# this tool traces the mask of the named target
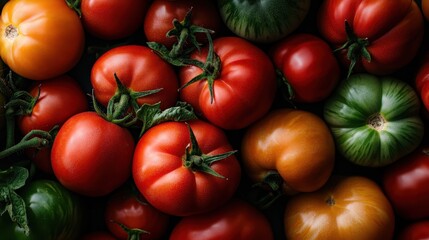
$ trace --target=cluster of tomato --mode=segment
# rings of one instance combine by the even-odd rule
[[[429,160],[425,127],[429,117],[429,57],[425,46],[429,8],[429,1],[399,0],[322,0],[253,1],[211,0],[10,0],[1,2],[0,36],[1,78],[0,225],[1,239],[339,239],[429,239]]]

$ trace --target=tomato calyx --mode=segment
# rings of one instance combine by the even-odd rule
[[[226,152],[221,154],[215,155],[210,156],[203,153],[200,148],[197,141],[195,136],[189,124],[187,124],[190,136],[190,144],[186,148],[185,154],[183,158],[183,166],[193,171],[197,171],[206,173],[216,177],[222,178],[226,178],[211,168],[211,164],[217,161],[219,161],[229,157],[237,152],[236,150]]]
[[[113,220],[111,220],[111,222],[116,224],[120,226],[127,234],[128,235],[127,240],[139,240],[142,233],[143,234],[150,234],[150,232],[137,228],[129,228],[123,224]]]
[[[82,14],[80,7],[81,0],[65,0],[68,7],[72,9],[78,14],[79,18],[83,15]]]
[[[349,21],[345,20],[345,31],[348,39],[346,43],[345,43],[340,47],[334,50],[334,52],[336,52],[347,49],[347,59],[350,60],[350,63],[348,71],[347,78],[351,75],[356,64],[361,57],[363,57],[366,61],[371,62],[371,56],[370,52],[366,48],[370,43],[368,38],[360,38],[354,33],[352,28],[348,22]]]

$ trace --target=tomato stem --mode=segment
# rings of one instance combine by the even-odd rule
[[[136,228],[130,229],[132,228],[129,228],[123,224],[113,220],[110,220],[110,222],[114,223],[120,226],[127,234],[128,235],[127,240],[139,240],[141,234],[151,234],[148,231]]]

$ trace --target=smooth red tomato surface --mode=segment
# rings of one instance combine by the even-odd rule
[[[188,11],[192,8],[191,24],[212,30],[216,33],[221,30],[222,24],[223,24],[215,1],[209,0],[154,0],[150,5],[147,11],[144,22],[144,32],[148,41],[160,43],[168,47],[170,47],[178,40],[174,37],[171,38],[166,36],[166,33],[174,27],[172,23],[174,19],[181,21],[184,19]],[[206,36],[203,34],[197,34],[197,40],[201,42],[206,40]]]
[[[419,66],[417,67],[417,71],[415,79],[415,87],[426,110],[427,111],[429,111],[429,53],[425,53],[421,61]]]
[[[230,240],[242,239],[251,240],[270,240],[274,238],[270,223],[264,214],[248,203],[240,199],[234,198],[223,206],[213,211],[203,214],[195,215],[182,218],[174,227],[169,238],[171,240],[217,240],[215,239]]]
[[[3,60],[13,71],[22,76],[34,80],[43,80],[55,77],[64,74],[75,66],[81,57],[84,50],[85,38],[83,27],[77,13],[66,5],[66,1],[62,0],[14,0],[7,3],[3,8],[0,23],[0,42],[1,46],[0,53]]]
[[[402,229],[400,231],[398,235],[398,240],[425,240],[429,239],[429,220],[423,220],[421,221],[409,223]]]
[[[371,54],[371,59],[369,62],[361,56],[357,59],[357,64],[365,71],[375,74],[390,74],[405,66],[413,60],[417,53],[423,40],[424,28],[422,13],[414,0],[399,0],[395,1],[387,0],[324,0],[319,10],[318,23],[319,31],[324,38],[336,48],[340,47],[348,41],[348,37],[345,28],[345,20],[349,23],[353,32],[357,38],[367,41],[366,49]],[[347,51],[341,51],[341,56],[347,65],[351,64],[346,59]],[[355,52],[362,53],[358,47]]]
[[[93,232],[83,235],[81,240],[117,240],[117,239],[113,237],[110,233],[106,232],[98,231],[97,232]]]
[[[429,155],[428,148],[419,148],[413,152],[387,168],[383,177],[383,186],[387,196],[388,196],[397,214],[404,218],[413,220],[426,218],[429,217],[429,205],[427,204],[429,201]]]
[[[292,87],[293,93],[293,100],[300,102],[305,102],[310,103],[320,101],[329,96],[338,82],[341,76],[340,67],[329,45],[323,40],[317,36],[308,34],[295,34],[285,38],[272,47],[270,54],[276,66],[283,74],[288,84]]]
[[[142,197],[135,194],[128,189],[123,188],[116,192],[108,198],[105,210],[105,223],[111,233],[115,235],[119,239],[127,240],[129,236],[126,231],[123,230],[119,224],[122,224],[129,229],[138,229],[146,231],[146,233],[141,233],[139,238],[135,239],[146,240],[151,240],[160,239],[167,234],[169,224],[169,216],[155,208],[145,201]]]
[[[136,146],[133,162],[132,171],[134,181],[139,190],[148,202],[158,209],[171,215],[186,216],[209,211],[223,204],[231,198],[239,185],[241,174],[240,164],[234,155],[210,164],[210,168],[224,177],[215,176],[197,170],[193,167],[186,167],[184,164],[187,147],[190,143],[190,137],[187,125],[183,122],[164,122],[153,127],[143,134]],[[200,120],[196,120],[189,123],[201,150],[204,155],[212,156],[228,152],[233,150],[224,132],[211,124]],[[199,157],[195,156],[198,162]]]
[[[114,76],[115,72],[122,84],[132,92],[136,92],[160,89],[162,90],[154,94],[140,98],[136,101],[141,105],[144,103],[153,104],[160,102],[162,109],[175,105],[178,97],[178,79],[173,67],[163,60],[148,47],[137,45],[127,45],[114,48],[106,52],[101,56],[97,60],[92,67],[91,74],[91,81],[97,101],[106,106],[108,102],[117,90],[117,85]]]
[[[60,129],[53,143],[51,154],[51,160],[53,171],[59,182],[67,188],[82,195],[91,196],[102,196],[110,193],[121,185],[130,177],[131,168],[131,164],[134,148],[134,139],[130,132],[126,129],[107,121],[96,113],[87,111],[77,114],[67,120]]]
[[[196,112],[199,113],[210,122],[224,129],[240,129],[248,126],[252,123],[259,119],[269,111],[273,102],[276,92],[276,74],[272,63],[267,54],[255,45],[241,38],[235,37],[222,37],[214,40],[214,51],[219,57],[220,61],[219,72],[214,74],[213,95],[213,100],[209,87],[208,81],[204,79],[189,85],[180,91],[180,99],[191,104]],[[182,86],[201,73],[202,69],[195,66],[186,66],[179,70],[180,85]],[[205,62],[207,57],[208,49],[206,46],[199,52],[195,52],[191,57],[201,62]]]
[[[147,0],[123,0],[119,1],[103,0],[82,0],[80,5],[82,17],[82,22],[85,30],[94,36],[104,40],[114,40],[128,37],[142,28],[144,18],[149,1]]]

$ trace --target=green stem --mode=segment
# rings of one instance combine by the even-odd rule
[[[30,148],[41,148],[49,146],[51,140],[49,139],[45,136],[41,136],[39,137],[35,136],[30,138],[29,137],[25,137],[18,143],[0,152],[0,159],[2,159],[20,151]],[[28,134],[35,135],[33,134],[37,132],[31,132]],[[30,135],[25,135],[28,136]]]
[[[81,0],[65,0],[69,8],[73,9],[78,15],[80,18],[82,14],[81,11],[80,6]]]

